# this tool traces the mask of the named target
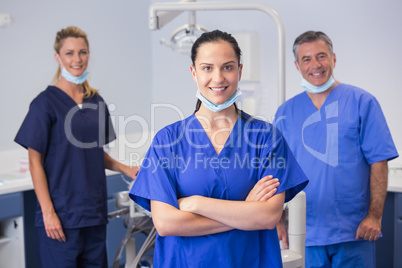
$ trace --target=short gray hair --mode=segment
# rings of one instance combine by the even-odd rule
[[[298,60],[298,49],[301,44],[306,43],[312,42],[320,40],[324,41],[327,45],[331,56],[333,55],[333,45],[331,40],[325,33],[318,31],[308,31],[304,33],[297,37],[293,45],[293,52],[296,62],[299,63]]]

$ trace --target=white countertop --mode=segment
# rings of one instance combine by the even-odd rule
[[[389,170],[388,189],[389,192],[397,192],[402,193],[402,168],[390,168]]]
[[[24,174],[16,172],[15,173],[5,174],[1,174],[0,177],[0,195],[5,194],[17,192],[20,192],[33,189],[33,185],[31,177],[29,173]]]
[[[0,174],[0,195],[11,193],[20,192],[24,191],[31,190],[33,189],[33,185],[31,177],[29,171],[25,174],[24,174],[16,172],[14,173],[4,174]],[[108,175],[119,174],[116,172],[107,170],[106,173],[107,177]]]

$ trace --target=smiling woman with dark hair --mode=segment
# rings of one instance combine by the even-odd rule
[[[191,74],[198,87],[196,95],[199,100],[195,113],[189,117],[166,127],[157,133],[145,159],[149,165],[142,167],[130,193],[131,198],[146,209],[151,211],[154,224],[158,232],[155,245],[153,267],[281,267],[282,263],[278,238],[275,227],[281,216],[284,202],[291,199],[304,188],[308,181],[293,157],[284,139],[269,123],[258,120],[237,109],[234,103],[241,93],[238,86],[243,66],[240,62],[241,51],[235,39],[229,34],[218,30],[205,33],[193,44]]]

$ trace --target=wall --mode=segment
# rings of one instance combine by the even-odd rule
[[[152,82],[151,69],[151,34],[148,29],[147,14],[149,3],[145,1],[120,0],[116,1],[98,0],[71,0],[67,1],[41,0],[30,1],[26,0],[1,0],[0,5],[0,13],[10,13],[13,21],[9,27],[0,27],[0,121],[1,129],[0,150],[12,150],[20,147],[12,141],[28,110],[29,103],[40,92],[44,90],[51,81],[57,69],[57,65],[54,56],[53,44],[57,31],[71,25],[75,25],[83,29],[88,35],[91,54],[89,68],[90,73],[89,80],[90,84],[99,89],[101,94],[109,105],[113,104],[111,113],[116,122],[116,132],[120,135],[138,130],[140,125],[129,117],[137,114],[149,121]],[[119,119],[127,123],[118,125]]]
[[[295,68],[292,47],[294,41],[297,36],[307,30],[320,30],[328,34],[334,43],[334,51],[337,56],[337,63],[334,72],[335,77],[338,81],[359,86],[376,96],[382,107],[397,146],[402,151],[402,127],[400,123],[401,107],[399,103],[402,96],[400,88],[399,77],[402,73],[402,53],[400,47],[402,36],[398,28],[402,23],[402,17],[398,14],[402,7],[402,2],[390,0],[345,0],[329,1],[307,0],[271,0],[269,1],[258,1],[268,4],[278,12],[284,22],[286,34],[286,89],[287,99],[302,91],[299,85],[301,77]],[[276,64],[277,59],[276,34],[273,21],[265,14],[259,11],[199,11],[197,15],[197,22],[211,30],[218,28],[233,33],[247,31],[256,31],[260,34],[261,44],[261,88],[270,94],[263,97],[264,104],[261,114],[271,120],[277,108],[276,81],[277,77]],[[188,21],[187,15],[183,14],[162,29],[152,33],[153,58],[152,69],[154,82],[153,86],[152,97],[154,103],[164,102],[179,107],[186,116],[193,111],[196,100],[194,96],[197,88],[190,75],[189,67],[191,63],[189,57],[173,52],[159,43],[160,38],[169,38],[174,30]],[[161,110],[158,125],[179,119],[179,113],[172,109]],[[151,1],[155,2],[169,2],[167,1]],[[221,2],[235,2],[226,0]]]
[[[196,87],[189,73],[190,58],[159,44],[161,38],[169,38],[174,30],[188,21],[186,13],[181,15],[159,31],[148,31],[148,6],[155,2],[167,2],[173,0],[145,1],[119,0],[115,1],[99,0],[70,1],[40,0],[1,0],[0,13],[10,13],[13,18],[12,26],[5,28],[0,26],[0,123],[2,127],[0,143],[0,150],[18,148],[13,139],[27,111],[30,101],[49,84],[57,67],[54,59],[52,47],[55,34],[59,29],[75,23],[88,33],[91,44],[91,68],[90,82],[99,89],[108,103],[116,106],[112,114],[118,120],[118,116],[131,122],[121,129],[117,126],[118,135],[142,129],[140,124],[129,117],[138,116],[145,119],[145,127],[157,129],[192,113],[196,100],[195,95]],[[345,0],[329,1],[307,0],[260,0],[277,10],[284,22],[286,33],[286,67],[287,99],[300,92],[300,76],[294,67],[291,49],[294,39],[305,30],[323,30],[333,39],[337,62],[334,74],[337,80],[362,87],[376,96],[382,106],[398,148],[402,148],[402,128],[399,118],[401,111],[399,100],[402,94],[397,80],[402,72],[402,54],[399,46],[402,42],[402,38],[397,27],[402,24],[402,18],[398,13],[402,8],[402,2],[391,0]],[[261,44],[261,92],[269,92],[262,97],[263,107],[261,113],[271,121],[277,107],[276,82],[277,76],[276,65],[277,57],[275,28],[272,20],[265,14],[259,11],[202,11],[197,13],[197,22],[210,29],[219,28],[232,33],[250,31],[259,33]],[[164,106],[151,109],[151,104]],[[228,3],[234,1],[220,0]]]

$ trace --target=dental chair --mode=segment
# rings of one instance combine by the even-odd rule
[[[147,254],[154,246],[156,235],[156,230],[152,223],[151,213],[141,207],[129,199],[129,191],[122,191],[117,194],[115,198],[115,206],[120,209],[108,214],[109,218],[125,216],[124,223],[127,229],[126,233],[120,244],[115,256],[113,263],[113,268],[120,268],[120,261],[124,248],[126,251],[126,263],[125,268],[133,268],[152,267],[153,256],[148,254]],[[141,233],[145,235],[146,239],[137,253],[136,249],[134,235]]]

